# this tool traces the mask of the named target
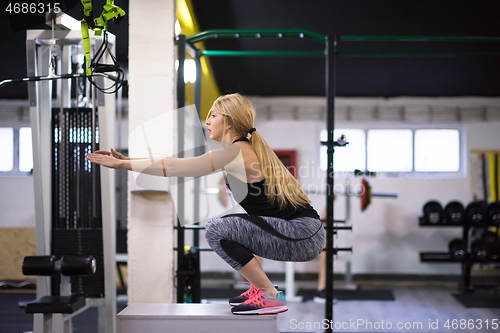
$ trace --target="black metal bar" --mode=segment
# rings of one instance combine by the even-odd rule
[[[333,224],[334,208],[333,204],[334,196],[333,190],[334,186],[333,172],[334,172],[333,162],[334,146],[334,138],[333,134],[334,128],[334,109],[335,87],[335,63],[336,37],[332,34],[328,34],[326,40],[326,69],[325,73],[327,105],[327,130],[328,134],[327,147],[327,196],[326,209],[327,213],[326,244],[327,253],[326,258],[326,296],[325,317],[329,323],[333,323],[333,258],[334,252]],[[328,325],[326,332],[332,332],[332,325]]]
[[[484,197],[484,201],[486,202],[490,201],[488,199],[487,178],[486,171],[486,155],[483,153],[482,155],[481,153],[482,171],[482,181]]]
[[[214,252],[214,250],[210,248],[197,248],[198,251],[209,252]],[[178,248],[176,247],[174,247],[174,251],[178,251]]]
[[[337,53],[337,56],[346,57],[455,57],[478,56],[500,56],[500,52],[480,51],[457,51],[453,52],[435,51],[343,51]]]
[[[194,99],[197,115],[197,121],[201,121],[201,83],[202,77],[201,62],[200,58],[201,54],[197,52],[195,57],[196,71],[196,77],[194,93]],[[196,276],[191,280],[192,303],[201,303],[201,287],[200,264],[200,259],[199,252],[196,252],[196,256],[197,260],[191,265],[195,265]],[[196,177],[194,181],[194,214],[193,218],[195,226],[199,226],[200,196],[200,178]],[[195,126],[192,127],[195,128],[195,152],[197,157],[204,153],[204,149],[202,144],[203,140],[201,131]],[[193,245],[195,248],[199,248],[199,228],[193,228]]]
[[[210,57],[233,57],[256,56],[296,56],[303,57],[307,56],[314,57],[318,56],[321,57],[325,56],[324,51],[242,51],[212,50],[205,50],[201,51],[202,55]]]
[[[472,260],[468,254],[462,263],[461,272],[461,280],[459,286],[459,290],[464,293],[468,293],[472,291],[470,287],[471,277]],[[466,223],[463,228],[463,234],[462,238],[468,249],[469,237],[469,232],[470,226]]]
[[[345,36],[337,36],[337,40],[340,41],[359,42],[357,41],[372,42],[479,42],[496,41],[500,41],[500,37],[496,36],[351,36],[347,35]]]
[[[456,51],[452,52],[436,51],[338,51],[336,55],[342,57],[465,57],[488,56],[500,56],[500,52],[484,51]],[[257,56],[297,56],[301,57],[310,56],[324,56],[323,51],[242,51],[210,50],[201,51],[202,55],[210,57],[234,57]]]
[[[317,33],[306,30],[296,29],[241,29],[237,30],[227,29],[219,29],[215,30],[207,30],[188,37],[187,42],[192,45],[199,42],[211,39],[224,38],[261,38],[268,37],[281,38],[290,37],[311,39],[322,44],[325,44],[325,36]]]
[[[185,242],[184,237],[184,229],[179,221],[184,218],[182,216],[178,216],[177,245],[177,299],[177,303],[184,303],[184,296],[185,282],[184,275],[179,272],[185,261],[184,246]],[[178,63],[179,61],[177,76],[177,108],[180,109],[185,106],[185,94],[184,71],[185,47],[186,35],[180,34],[177,41],[178,51]],[[181,199],[184,195],[182,186],[178,186],[179,190],[177,196]],[[183,208],[177,205],[177,213],[183,215]],[[183,158],[183,146],[178,151],[179,158]],[[184,183],[182,179],[178,177],[178,184]],[[184,116],[180,114],[178,116],[178,121]],[[178,142],[179,147],[183,142]]]
[[[0,81],[0,86],[11,83],[33,82],[50,80],[48,81],[63,79],[85,78],[90,77],[105,77],[111,80],[116,82],[120,82],[124,85],[128,85],[128,81],[106,73],[94,73],[88,77],[86,74],[67,74],[48,76],[35,76],[17,79],[7,79]]]
[[[97,109],[96,105],[97,101],[97,90],[95,86],[92,86],[91,90],[92,92],[92,109],[91,138],[92,152],[96,152],[96,117],[95,119]],[[97,216],[96,209],[97,202],[96,199],[96,187],[101,185],[96,184],[96,169],[99,167],[96,165],[92,165],[92,207],[91,228],[94,228],[94,222]]]
[[[205,226],[193,225],[189,225],[182,227],[182,228],[186,230],[205,229]],[[174,229],[178,229],[179,228],[178,226],[174,226]]]
[[[494,181],[495,201],[495,202],[499,202],[500,201],[499,196],[499,157],[498,159],[499,155],[498,154],[494,154]]]
[[[352,230],[352,227],[350,226],[344,227],[340,227],[336,226],[332,228],[335,230]]]
[[[202,74],[201,67],[201,63],[200,58],[201,56],[198,52],[195,57],[196,71],[196,78],[194,90],[194,101],[196,109],[198,116],[197,120],[201,121],[201,78]],[[199,217],[200,195],[200,178],[196,177],[194,181],[194,203],[193,201],[194,209],[194,224],[199,226]],[[204,153],[203,148],[200,144],[202,138],[200,138],[201,134],[195,126],[195,147],[196,157]],[[193,246],[199,247],[199,229],[193,229]]]

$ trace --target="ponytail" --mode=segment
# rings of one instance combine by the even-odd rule
[[[251,134],[250,143],[255,150],[263,171],[267,185],[268,192],[271,204],[284,208],[287,204],[291,204],[295,208],[307,205],[311,201],[297,180],[284,165],[258,132],[255,131]]]

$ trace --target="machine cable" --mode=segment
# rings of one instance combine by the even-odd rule
[[[124,74],[117,61],[116,58],[108,47],[107,28],[107,21],[112,20],[118,25],[125,15],[125,11],[114,4],[114,0],[107,0],[106,4],[103,8],[101,15],[97,18],[93,20],[93,13],[92,0],[81,0],[82,6],[82,12],[84,17],[81,22],[83,43],[85,52],[86,74],[90,83],[100,91],[107,94],[112,94],[119,90],[124,85]],[[116,72],[118,79],[110,87],[104,88],[99,87],[92,77],[92,73],[105,73],[108,72]],[[91,61],[90,52],[91,49],[89,35],[89,28],[93,30],[96,36],[103,36],[103,42]],[[114,64],[98,64],[107,50]]]

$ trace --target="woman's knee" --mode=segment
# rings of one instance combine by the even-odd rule
[[[217,234],[216,232],[216,228],[214,228],[215,224],[214,223],[214,219],[211,219],[211,221],[210,219],[205,227],[205,237],[207,241],[210,245],[211,241],[213,241]]]
[[[221,239],[223,235],[223,232],[222,232],[224,228],[222,226],[223,222],[221,218],[220,217],[216,217],[208,221],[207,225],[205,227],[205,236],[208,242],[212,240],[214,240]]]

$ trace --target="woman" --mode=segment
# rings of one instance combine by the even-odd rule
[[[248,214],[234,214],[216,217],[209,220],[205,230],[208,243],[217,254],[249,281],[250,287],[246,292],[230,300],[233,314],[266,314],[283,312],[287,310],[285,295],[268,278],[255,256],[281,261],[308,261],[314,259],[321,253],[325,239],[325,232],[317,213],[310,204],[310,200],[298,182],[286,168],[259,134],[254,127],[255,111],[249,101],[238,93],[219,97],[214,103],[206,119],[206,125],[212,139],[221,143],[225,149],[214,150],[195,158],[165,158],[151,163],[149,159],[139,160],[131,160],[114,151],[109,152],[99,151],[87,156],[90,161],[107,167],[137,170],[150,174],[167,176],[201,176],[220,170],[227,172],[228,184],[235,198]],[[245,170],[238,168],[234,162],[241,156]]]

